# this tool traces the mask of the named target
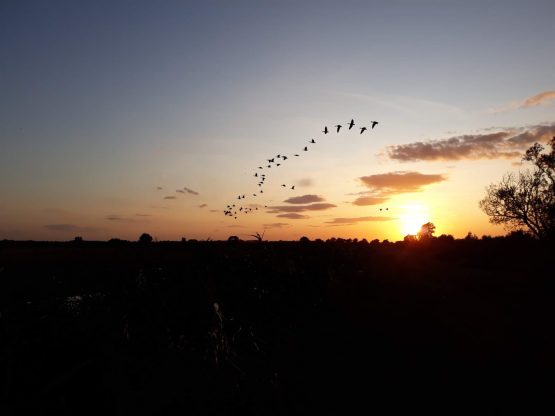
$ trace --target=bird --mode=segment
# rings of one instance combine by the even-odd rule
[[[291,188],[291,190],[294,190],[295,188],[294,184]]]
[[[267,162],[273,163],[274,162],[274,158],[270,159],[266,159],[269,161]]]
[[[372,121],[371,124],[372,122],[372,128],[371,126],[372,130],[378,123],[377,121]]]
[[[271,168],[271,165],[268,165],[267,168]]]
[[[282,187],[286,187],[286,185],[284,184],[281,185]]]
[[[365,127],[363,127],[359,129],[361,130],[360,134],[361,134],[368,129]]]
[[[298,157],[300,155],[298,154],[294,154],[295,157]]]
[[[263,185],[260,183],[258,183],[258,186],[261,187]]]
[[[355,124],[353,119],[352,118],[349,124],[349,130],[352,129],[352,128],[354,125]]]
[[[245,196],[245,195],[243,195],[242,197],[244,200]]]
[[[258,175],[259,174],[255,173],[254,177],[258,177]]]
[[[259,169],[263,169],[263,167],[261,166],[258,167]]]
[[[280,166],[282,164],[277,163],[276,166]]]
[[[275,157],[280,158],[282,156],[279,154]]]
[[[306,146],[305,146],[303,150],[306,151],[308,150]]]
[[[253,196],[257,196],[256,192],[255,194],[254,192]]]
[[[287,160],[288,159],[287,156],[283,156],[282,158],[283,160]]]
[[[263,193],[263,190],[260,190],[260,193]]]
[[[337,125],[335,126],[337,129],[337,133],[339,133],[339,131],[342,126],[341,125]]]
[[[325,134],[328,134],[328,129],[326,125],[323,131],[321,131]]]
[[[312,143],[316,143],[314,139],[313,139],[309,142]]]

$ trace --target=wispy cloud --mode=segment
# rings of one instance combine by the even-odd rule
[[[367,216],[363,217],[339,218],[334,218],[330,221],[326,221],[325,224],[336,225],[354,225],[360,222],[375,222],[390,221],[396,219],[391,217],[371,216]]]
[[[310,187],[314,185],[314,181],[312,179],[308,178],[301,178],[295,182],[296,185],[300,187]]]
[[[197,206],[200,208],[204,208],[208,206],[208,204],[204,203]]]
[[[306,204],[311,203],[322,202],[326,200],[322,197],[317,195],[302,195],[304,196],[292,197],[284,201],[285,203],[296,204]]]
[[[285,214],[280,214],[275,217],[277,217],[281,218],[296,219],[306,219],[310,218],[310,217],[306,215],[302,215],[297,213],[283,213]]]
[[[336,207],[336,205],[329,203],[313,203],[315,204],[303,205],[277,206],[269,206],[267,213],[274,213],[278,214],[283,213],[302,212],[307,211],[318,211],[330,209]]]
[[[137,223],[145,223],[150,222],[149,220],[144,217],[148,217],[148,215],[146,214],[136,214],[134,215],[146,219],[141,219],[122,215],[116,214],[110,214],[105,217],[105,220],[113,222]]]
[[[523,108],[532,107],[548,103],[555,99],[555,91],[546,91],[535,95],[527,99],[522,103],[520,107]]]
[[[274,228],[283,228],[288,227],[291,225],[287,223],[276,222],[276,223],[267,224],[263,224],[263,226],[265,229]]]
[[[185,191],[180,189],[177,189],[176,192],[178,193],[185,194]]]
[[[166,196],[162,199],[169,200],[174,200],[178,198],[175,196]]]
[[[389,158],[403,162],[422,161],[443,161],[468,159],[472,160],[479,159],[508,159],[522,156],[524,150],[534,142],[545,142],[555,134],[555,123],[550,124],[533,126],[517,129],[507,129],[493,133],[465,135],[436,140],[420,141],[402,145],[388,146],[387,151]]]
[[[190,194],[195,195],[199,195],[199,193],[198,192],[186,187],[183,187],[184,191]]]

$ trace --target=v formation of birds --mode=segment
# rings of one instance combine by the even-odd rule
[[[281,153],[267,159],[264,163],[260,164],[256,169],[253,176],[257,181],[258,190],[256,192],[242,193],[235,196],[238,202],[247,198],[254,198],[263,195],[265,182],[268,176],[261,171],[278,168],[291,157]],[[251,204],[251,206],[244,206],[239,202],[226,204],[223,215],[237,219],[239,215],[252,213],[259,210],[257,204]],[[295,190],[295,185],[281,184],[281,188],[286,188],[293,191]],[[353,118],[347,125],[349,131],[356,125]],[[343,126],[338,124],[334,126],[338,135]],[[359,128],[362,135],[369,129],[365,126]],[[310,147],[306,145],[302,147],[301,152],[308,152]],[[371,130],[379,123],[376,121],[371,121]],[[326,125],[322,133],[327,134],[331,132]],[[312,139],[307,143],[311,144],[317,144],[316,139]],[[300,153],[294,153],[292,157],[300,157]],[[268,208],[265,204],[263,208]]]

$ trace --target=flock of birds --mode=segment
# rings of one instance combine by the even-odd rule
[[[239,201],[246,199],[252,194],[252,198],[263,195],[265,182],[268,176],[263,172],[268,169],[279,167],[291,157],[283,154],[278,154],[267,159],[265,163],[261,164],[254,173],[253,177],[257,179],[258,191],[245,194],[238,194],[235,199]],[[253,204],[250,206],[244,206],[239,202],[227,204],[223,211],[225,216],[232,217],[237,220],[238,215],[251,213],[258,210],[259,205]],[[295,190],[295,185],[281,184],[281,188],[289,188],[289,190]],[[349,131],[355,126],[354,118],[347,125]],[[343,126],[339,124],[335,125],[336,133],[339,133]],[[361,134],[367,131],[368,127],[364,126],[359,128]],[[378,122],[372,120],[370,129],[374,129]],[[330,131],[326,125],[321,133],[328,134]],[[306,144],[300,152],[308,152],[309,148]],[[311,139],[308,144],[317,144],[315,139]],[[294,153],[292,157],[300,157],[300,153]],[[263,208],[268,208],[265,204]]]

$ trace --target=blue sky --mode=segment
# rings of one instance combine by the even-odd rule
[[[117,234],[130,239],[145,226],[164,238],[176,238],[181,234],[226,236],[228,224],[198,208],[203,202],[215,210],[247,186],[249,173],[266,156],[295,149],[309,137],[317,137],[323,126],[353,118],[365,123],[378,118],[381,126],[365,141],[330,141],[313,157],[283,175],[284,182],[310,177],[316,185],[305,192],[326,195],[341,209],[357,177],[389,171],[415,170],[442,174],[451,164],[396,165],[380,156],[387,146],[472,133],[493,127],[519,127],[553,122],[553,106],[549,103],[531,108],[518,108],[518,103],[539,93],[555,90],[555,2],[545,1],[276,2],[142,2],[138,1],[50,2],[4,1],[0,6],[0,214],[0,238],[40,238],[63,239],[80,230],[88,230],[92,238],[105,238]],[[160,210],[151,207],[163,204],[155,186],[171,189],[186,186],[199,189],[200,196]],[[276,233],[277,238],[296,237],[296,233],[328,234],[328,229],[313,231],[307,226],[321,227],[323,219],[314,217],[314,223],[292,224]],[[490,176],[477,186],[480,190],[512,167],[509,163],[487,160],[495,165]],[[129,216],[135,212],[150,216],[148,222],[105,220],[110,215]],[[245,227],[259,228],[276,222],[266,213]],[[64,234],[44,226],[55,224],[74,225]],[[475,189],[467,197],[474,208],[481,195]],[[476,162],[471,168],[462,162],[459,173],[476,171]],[[365,216],[345,210],[331,216]],[[280,201],[281,194],[268,194],[269,202]],[[364,230],[385,237],[386,230]],[[487,226],[485,216],[478,228]],[[347,234],[360,230],[344,229]]]

